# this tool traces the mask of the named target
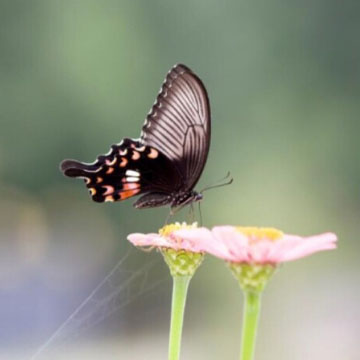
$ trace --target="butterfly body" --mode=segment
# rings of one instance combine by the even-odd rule
[[[93,200],[97,202],[125,200],[136,195],[143,195],[133,204],[137,208],[149,208],[159,206],[169,205],[173,208],[182,206],[202,199],[202,195],[193,190],[201,174],[206,162],[210,143],[210,109],[206,90],[200,79],[189,69],[183,65],[176,65],[168,74],[155,103],[146,120],[139,139],[124,138],[120,143],[112,146],[108,154],[99,156],[95,162],[91,164],[84,163],[73,160],[66,160],[62,162],[61,169],[66,176],[84,179]]]
[[[174,193],[169,195],[165,193],[154,193],[140,197],[134,204],[134,207],[139,209],[142,208],[148,208],[167,205],[170,205],[171,208],[181,207],[192,202],[202,200],[202,194],[195,191],[189,191],[191,192],[178,193]]]

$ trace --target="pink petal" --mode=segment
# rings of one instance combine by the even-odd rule
[[[331,233],[322,234],[302,239],[302,242],[299,242],[297,246],[283,254],[282,261],[289,261],[298,259],[302,257],[307,256],[320,251],[328,250],[336,248],[336,242],[337,238],[335,234]]]
[[[316,252],[335,248],[336,235],[332,233],[322,234],[305,238],[294,235],[285,235],[280,239],[275,240],[269,239],[252,239],[250,242],[247,236],[241,233],[234,226],[219,226],[212,229],[213,239],[205,245],[203,250],[227,261],[252,263],[259,264],[275,264],[286,261],[294,260],[311,254]]]
[[[216,240],[216,246],[218,249],[222,249],[222,251],[226,257],[221,257],[227,260],[241,262],[246,262],[250,260],[248,239],[233,226],[217,226],[212,229],[213,234]]]
[[[304,239],[298,236],[292,238],[284,238],[275,241],[268,255],[268,261],[271,263],[279,263],[283,261],[284,254],[285,254],[290,251],[291,251]],[[284,237],[288,236],[284,235]]]
[[[127,238],[133,245],[138,246],[153,246],[158,247],[164,246],[168,245],[166,239],[155,233],[144,234],[140,233],[132,233],[134,234],[129,234]]]
[[[132,234],[128,235],[128,240],[136,246],[151,246],[158,247],[171,248],[175,250],[184,250],[194,252],[203,252],[201,245],[196,240],[196,234],[194,235],[193,231],[198,229],[186,229],[190,232],[187,237],[184,237],[177,231],[167,236],[162,236],[158,234],[154,233],[147,234],[137,233]]]
[[[250,246],[250,253],[251,261],[255,263],[265,263],[269,262],[270,255],[274,247],[274,242],[270,240],[264,239],[264,240],[257,242]]]
[[[197,230],[196,228],[192,228],[190,229],[183,229],[188,231],[188,236],[181,236],[179,232],[184,231],[182,230],[174,231],[174,233],[169,237],[174,241],[171,241],[172,246],[170,246],[176,250],[184,250],[192,252],[202,252],[202,250],[200,245],[197,240],[197,236],[195,232],[193,232]]]
[[[185,229],[181,229],[174,232],[175,236],[183,239],[184,241],[192,243],[193,249],[196,249],[196,252],[207,252],[216,256],[218,256],[218,249],[214,241],[213,235],[212,235],[211,231],[203,227],[201,228]],[[222,248],[226,250],[225,247]]]
[[[186,228],[178,230],[168,236],[164,237],[154,233],[146,234],[136,233],[128,235],[128,240],[137,246],[148,246],[172,248],[176,250],[185,250],[193,252],[206,252],[227,261],[255,264],[275,264],[287,261],[295,260],[302,257],[307,256],[319,251],[327,250],[336,248],[337,236],[332,233],[328,233],[307,237],[303,237],[285,234],[282,238],[277,240],[263,239],[253,239],[249,241],[248,237],[240,232],[233,226],[216,226],[211,231],[205,228]]]

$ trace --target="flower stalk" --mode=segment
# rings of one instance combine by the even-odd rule
[[[165,261],[169,268],[173,283],[170,329],[169,338],[169,347],[168,360],[179,360],[180,356],[181,340],[186,300],[189,283],[192,277],[204,259],[204,252],[198,248],[196,241],[192,239],[184,239],[174,233],[178,230],[183,229],[195,230],[198,224],[194,223],[189,225],[185,223],[169,224],[160,229],[158,234],[153,233],[147,234],[136,233],[128,235],[128,240],[136,246],[150,246],[159,249]]]
[[[189,284],[192,276],[188,275],[186,276],[173,276],[173,287],[172,298],[171,315],[171,319],[169,339],[169,347],[168,360],[177,360],[180,358],[180,354],[182,331],[184,314],[186,302],[187,293]]]
[[[242,332],[241,345],[241,351],[240,360],[253,360],[254,358],[256,339],[259,318],[260,314],[261,302],[261,292],[244,291],[244,304]]]
[[[261,295],[268,282],[276,270],[275,266],[269,264],[265,265],[254,264],[228,263],[230,269],[237,280],[243,292],[244,298],[243,320],[241,340],[241,347],[240,360],[253,360],[255,351],[256,340],[258,324],[260,314],[261,300]]]

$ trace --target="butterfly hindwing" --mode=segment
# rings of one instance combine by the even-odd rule
[[[174,191],[174,187],[179,186],[179,175],[169,160],[157,150],[151,147],[143,145],[138,141],[126,138],[118,145],[113,145],[111,151],[106,155],[100,155],[93,164],[88,164],[79,162],[72,160],[66,160],[62,163],[61,168],[65,175],[77,178],[83,178],[90,193],[93,200],[97,202],[111,201],[120,201],[145,192],[154,192],[159,191],[168,194]]]

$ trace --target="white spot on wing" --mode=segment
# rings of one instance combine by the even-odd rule
[[[129,182],[138,182],[140,180],[139,177],[126,177],[126,181]]]
[[[140,173],[138,171],[132,170],[127,170],[126,172],[126,176],[135,177],[140,177]]]

